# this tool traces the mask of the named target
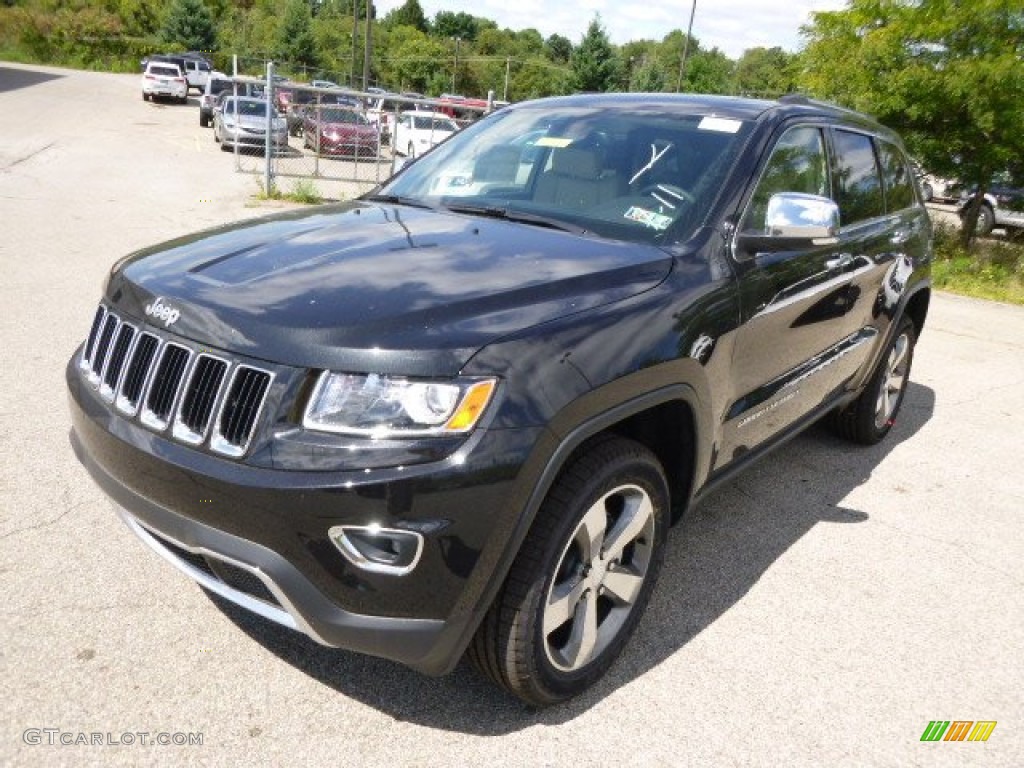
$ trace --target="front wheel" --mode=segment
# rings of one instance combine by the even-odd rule
[[[415,159],[416,154],[415,153],[415,148],[414,143],[410,142],[407,148],[407,156],[412,159]]]
[[[893,338],[880,361],[867,387],[856,400],[832,416],[831,425],[837,434],[852,441],[870,445],[880,442],[889,432],[894,424],[908,385],[916,336],[915,326],[909,318],[903,317]]]
[[[534,706],[549,705],[581,693],[601,678],[620,654],[644,611],[661,565],[668,522],[669,494],[661,464],[643,445],[621,438],[607,438],[595,444],[567,466],[545,499],[496,600],[485,617],[467,653],[471,661],[487,677]]]

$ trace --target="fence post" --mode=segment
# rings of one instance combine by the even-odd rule
[[[273,61],[268,61],[266,77],[267,81],[266,92],[267,96],[266,119],[265,156],[264,189],[265,196],[271,197],[272,192],[272,157],[271,153],[272,141],[273,111],[273,81],[274,65]]]

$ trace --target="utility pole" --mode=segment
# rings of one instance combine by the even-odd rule
[[[352,51],[349,84],[352,88],[356,88],[357,41],[358,33],[358,14],[359,0],[353,0],[352,5]]]
[[[688,51],[694,19],[696,4],[696,0],[692,0],[691,12],[681,60],[677,84],[677,92],[681,92]]]
[[[365,7],[366,12],[365,27],[364,52],[362,87],[362,91],[366,91],[368,85],[370,69],[372,40],[371,27],[372,0],[366,0]]]
[[[506,60],[505,77],[504,84],[503,97],[503,101],[508,101],[508,91],[510,72],[510,57],[507,57]]]
[[[461,38],[457,36],[455,38],[455,52],[454,65],[452,77],[452,94],[456,96],[458,92],[457,87],[458,64],[459,56],[459,49]]]

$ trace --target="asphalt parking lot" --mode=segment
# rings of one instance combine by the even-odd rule
[[[6,692],[0,701],[0,765],[179,765],[591,765],[1024,766],[1024,471],[1024,309],[937,294],[920,344],[903,413],[888,441],[873,448],[851,447],[815,427],[697,507],[672,533],[658,589],[632,643],[607,677],[583,697],[546,711],[531,711],[477,678],[465,664],[445,679],[426,678],[386,661],[320,648],[304,638],[213,601],[132,537],[72,455],[63,379],[65,362],[87,333],[105,272],[116,259],[139,246],[280,207],[253,202],[254,178],[232,172],[232,161],[198,125],[195,95],[188,106],[143,103],[136,77],[0,64],[0,342],[0,587],[6,598],[0,630],[0,664]],[[997,721],[989,741],[924,743],[919,740],[930,720]],[[152,745],[159,734],[202,734],[202,745]],[[75,741],[100,733],[102,744],[60,745],[63,733]]]

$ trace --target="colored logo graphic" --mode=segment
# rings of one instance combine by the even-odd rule
[[[930,721],[920,740],[929,742],[944,741],[987,741],[998,721]]]

